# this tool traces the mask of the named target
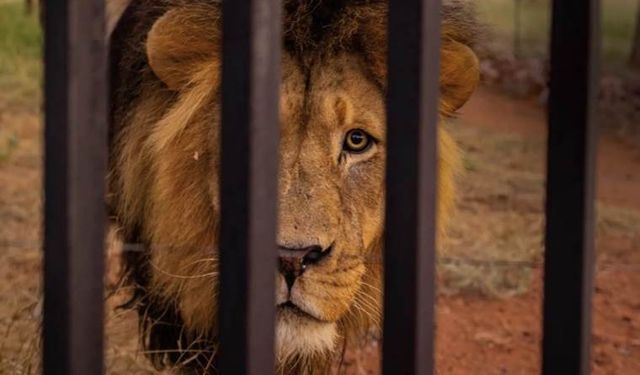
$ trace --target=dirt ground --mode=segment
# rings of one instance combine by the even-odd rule
[[[597,180],[598,217],[596,282],[593,309],[593,369],[595,374],[636,374],[640,373],[640,265],[640,148],[603,133],[599,141]],[[532,259],[531,289],[516,297],[490,299],[466,295],[444,296],[440,298],[438,321],[438,367],[442,374],[520,374],[539,373],[539,358],[542,273],[539,254]],[[455,131],[468,155],[473,156],[473,148],[479,138],[506,138],[512,141],[513,150],[485,162],[506,166],[499,174],[507,177],[503,187],[506,191],[506,197],[494,196],[481,203],[480,216],[491,216],[502,209],[511,210],[518,216],[541,216],[543,207],[541,197],[544,166],[545,115],[541,107],[532,102],[508,100],[488,90],[481,90],[465,108]],[[476,185],[469,180],[476,171],[468,174],[463,187]],[[542,227],[542,220],[532,222],[537,233]],[[463,201],[468,200],[468,194],[463,194]]]
[[[439,294],[437,324],[437,365],[439,374],[536,374],[540,370],[541,267],[543,215],[545,126],[543,110],[536,103],[511,99],[482,88],[449,128],[465,151],[457,215],[439,262]],[[37,331],[41,309],[40,287],[41,189],[41,123],[37,111],[11,109],[4,105],[0,95],[0,374],[37,373],[38,346]],[[594,304],[593,367],[595,374],[640,374],[640,177],[640,148],[604,133],[599,143],[598,164],[598,197],[597,268]],[[113,310],[123,295],[117,295],[107,301],[107,374],[144,374],[153,372],[138,350],[135,318],[132,313]],[[351,374],[378,374],[379,342],[372,340],[361,348],[349,350],[340,372]]]

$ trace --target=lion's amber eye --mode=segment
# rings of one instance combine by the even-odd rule
[[[347,134],[344,142],[343,149],[346,151],[354,153],[361,153],[365,151],[370,147],[372,143],[372,139],[370,135],[360,129],[351,129]]]

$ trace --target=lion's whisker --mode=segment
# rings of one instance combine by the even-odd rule
[[[207,277],[217,276],[219,272],[211,272],[202,274],[194,275],[180,275],[171,273],[162,269],[152,262],[150,260],[149,264],[156,270],[164,275],[179,279],[185,279],[185,280],[202,278]]]

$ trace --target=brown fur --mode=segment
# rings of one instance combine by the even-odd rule
[[[212,0],[168,0],[152,2],[134,1],[113,35],[112,151],[109,200],[115,222],[121,227],[125,241],[143,244],[143,251],[128,253],[129,282],[136,289],[131,303],[140,313],[142,343],[156,354],[150,355],[158,368],[188,363],[187,368],[214,372],[217,298],[216,293],[219,214],[219,105],[221,22],[220,4]],[[381,1],[324,1],[285,1],[284,48],[282,65],[280,198],[278,244],[289,248],[316,245],[326,248],[333,244],[332,254],[322,262],[309,268],[295,283],[291,297],[295,303],[318,320],[294,316],[282,310],[278,315],[278,368],[281,373],[325,373],[331,364],[331,356],[342,340],[355,340],[380,322],[381,246],[383,239],[385,131],[386,3]],[[468,99],[478,80],[478,63],[469,47],[471,33],[468,13],[456,3],[445,7],[442,55],[442,115],[447,117]],[[453,180],[459,152],[444,129],[440,133],[439,223],[444,229],[453,198]],[[377,140],[363,155],[342,152],[343,134],[353,128],[363,129]],[[286,302],[286,286],[278,274],[276,303]]]

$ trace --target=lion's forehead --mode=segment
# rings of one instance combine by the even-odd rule
[[[385,129],[384,97],[381,89],[369,76],[360,56],[345,53],[333,56],[323,60],[305,70],[297,63],[286,57],[283,63],[283,77],[281,93],[281,128],[283,139],[287,138],[301,142],[303,138],[312,138],[327,141],[324,143],[333,143],[332,135],[341,135],[350,129],[360,128],[370,133],[378,139],[384,139]]]

